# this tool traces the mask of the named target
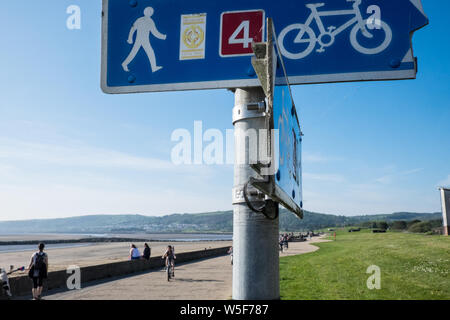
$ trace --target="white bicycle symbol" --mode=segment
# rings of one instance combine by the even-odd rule
[[[347,0],[347,2],[354,2],[352,10],[318,11],[317,8],[324,6],[325,3],[306,4],[306,5],[312,12],[304,24],[292,24],[285,28],[279,35],[279,44],[282,54],[287,58],[295,60],[301,59],[309,55],[314,49],[319,42],[320,47],[317,52],[324,52],[326,47],[331,46],[335,41],[335,37],[349,27],[355,24],[350,34],[350,40],[351,44],[358,52],[369,55],[377,54],[385,50],[390,44],[392,40],[392,31],[388,24],[380,20],[376,20],[379,26],[381,23],[381,29],[384,31],[385,37],[384,41],[379,46],[372,48],[363,47],[358,41],[357,37],[360,30],[366,38],[372,39],[374,36],[369,31],[367,27],[368,21],[363,19],[361,12],[359,8],[362,0]],[[294,41],[295,44],[307,44],[307,48],[300,52],[291,52],[286,49],[284,45],[285,35],[294,30],[300,30]],[[354,17],[339,27],[331,26],[326,29],[320,17],[331,16],[340,16],[343,15],[354,15]],[[320,32],[318,38],[310,25],[315,20]],[[306,33],[308,37],[304,37]]]

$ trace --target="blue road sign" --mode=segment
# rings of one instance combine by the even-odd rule
[[[251,43],[261,41],[265,32],[265,17],[273,18],[290,83],[295,84],[349,81],[405,79],[415,78],[417,68],[411,41],[413,32],[426,25],[428,21],[421,4],[421,0],[300,0],[256,0],[222,1],[200,0],[185,1],[177,0],[103,0],[102,65],[102,89],[108,93],[123,93],[260,86],[251,64]]]
[[[302,209],[303,205],[302,200],[302,178],[301,155],[302,133],[300,125],[300,121],[291,92],[290,86],[285,67],[285,60],[280,52],[279,42],[274,41],[274,59],[277,59],[276,68],[274,72],[276,80],[273,91],[273,127],[278,133],[278,138],[275,142],[274,155],[278,161],[278,169],[274,178],[275,186],[275,191],[280,199],[284,199],[289,198],[295,205],[285,203],[284,206],[289,210],[298,214]],[[284,196],[279,194],[284,192]],[[275,33],[273,38],[276,39]]]
[[[302,173],[301,164],[301,152],[302,134],[300,128],[299,120],[296,111],[290,92],[289,86],[277,84],[274,89],[274,107],[273,111],[274,117],[274,129],[278,131],[279,136],[278,143],[278,154],[274,155],[278,158],[278,170],[275,176],[275,185],[285,193],[285,197],[290,198],[299,208],[303,208],[302,199],[302,190],[301,177]],[[294,208],[287,208],[289,209],[295,212]]]

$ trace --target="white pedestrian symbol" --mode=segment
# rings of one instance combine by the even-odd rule
[[[150,34],[153,34],[157,39],[165,40],[167,36],[162,34],[158,31],[154,22],[151,18],[155,10],[151,7],[147,7],[144,11],[144,17],[141,17],[136,20],[131,28],[127,42],[130,44],[133,44],[133,36],[136,31],[137,33],[133,48],[128,56],[122,64],[124,71],[129,72],[128,65],[133,61],[140,49],[142,47],[147,55],[150,63],[151,67],[153,73],[163,68],[162,66],[157,66],[155,54],[153,49],[150,43]]]

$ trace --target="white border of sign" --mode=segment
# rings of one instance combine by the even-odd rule
[[[256,87],[260,85],[258,78],[250,79],[215,81],[193,82],[146,85],[135,85],[115,87],[109,87],[107,84],[107,78],[108,68],[107,64],[108,50],[108,14],[109,0],[103,0],[102,7],[102,36],[101,59],[101,88],[104,93],[113,94],[133,93],[156,92],[194,90],[211,89],[220,89],[235,88]],[[413,79],[417,78],[415,70],[398,70],[394,71],[370,72],[335,74],[326,74],[306,76],[292,76],[288,78],[291,85],[304,84],[332,83],[341,82],[364,81],[394,80]],[[262,9],[256,9],[248,11],[256,11]]]
[[[220,22],[220,27],[219,48],[219,56],[223,58],[227,58],[243,56],[252,56],[255,54],[251,53],[247,54],[243,54],[223,55],[222,52],[222,40],[223,22],[223,18],[224,14],[236,13],[255,12],[261,12],[263,13],[262,30],[262,37],[261,41],[266,38],[265,37],[266,32],[266,28],[265,23],[266,25],[265,11],[262,9],[256,9],[252,10],[230,11],[223,12],[221,13]]]

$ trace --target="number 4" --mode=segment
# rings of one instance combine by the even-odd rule
[[[230,37],[228,41],[230,45],[231,44],[243,44],[243,48],[248,48],[251,43],[253,42],[253,38],[249,38],[250,28],[250,21],[247,20],[242,22]],[[238,38],[238,36],[241,32],[243,29],[243,38]]]

